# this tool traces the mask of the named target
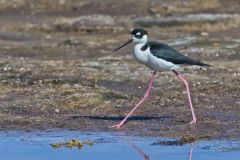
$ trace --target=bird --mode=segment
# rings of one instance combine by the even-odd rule
[[[115,125],[109,126],[111,128],[121,128],[132,114],[138,108],[148,99],[153,82],[155,76],[157,72],[161,72],[170,71],[172,72],[182,81],[187,92],[187,96],[191,112],[192,118],[191,124],[196,124],[197,119],[196,118],[193,107],[189,87],[188,81],[184,77],[184,76],[177,71],[182,65],[194,65],[207,68],[212,66],[210,65],[183,55],[173,48],[166,44],[159,42],[155,42],[149,41],[149,37],[147,31],[141,28],[137,28],[130,31],[131,39],[113,51],[117,51],[127,45],[133,42],[135,45],[133,49],[133,54],[136,60],[141,63],[145,65],[152,70],[150,81],[146,92],[142,99],[136,104],[133,108],[125,117],[121,122]]]

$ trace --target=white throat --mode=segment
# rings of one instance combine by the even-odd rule
[[[134,50],[133,54],[134,52],[134,57],[141,63],[142,63],[146,65],[148,64],[148,60],[149,48],[148,48],[144,50],[142,50],[143,46],[147,45],[146,44],[146,42],[141,42],[143,43],[139,43],[134,46]]]

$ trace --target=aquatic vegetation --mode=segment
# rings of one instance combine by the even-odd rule
[[[58,148],[63,147],[70,148],[70,149],[75,147],[79,149],[80,149],[85,145],[87,145],[92,146],[93,144],[93,142],[89,140],[82,141],[82,142],[79,140],[75,138],[68,140],[64,142],[53,143],[49,145],[53,148]]]
[[[181,146],[188,143],[192,143],[196,141],[197,139],[197,137],[190,136],[186,136],[179,139],[175,140],[170,140],[155,142],[151,145],[178,145],[176,146],[180,145]]]

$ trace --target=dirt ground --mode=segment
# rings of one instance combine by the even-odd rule
[[[197,1],[186,0],[177,1],[137,0],[124,0],[120,1],[104,0],[58,0],[53,1],[41,0],[34,2],[27,0],[0,1],[0,114],[0,130],[17,130],[50,129],[59,128],[98,131],[116,131],[107,127],[120,121],[124,116],[144,94],[150,75],[150,70],[136,61],[131,54],[132,50],[130,46],[116,52],[111,51],[129,39],[129,29],[136,27],[145,28],[149,33],[151,40],[160,41],[168,44],[183,54],[215,66],[207,69],[193,66],[189,67],[183,67],[180,72],[189,80],[195,112],[198,120],[196,125],[189,125],[191,114],[184,89],[181,83],[173,73],[168,72],[158,73],[156,77],[150,98],[128,121],[121,131],[145,135],[176,137],[212,138],[227,137],[240,138],[240,133],[240,42],[240,5],[238,0],[206,0]]]

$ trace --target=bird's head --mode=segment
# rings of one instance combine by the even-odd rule
[[[131,43],[132,42],[137,44],[141,43],[146,44],[148,40],[148,34],[146,30],[138,28],[134,29],[131,31],[132,38],[128,41],[119,47],[114,50],[115,51],[116,51],[125,46]]]
[[[147,43],[148,39],[148,35],[147,31],[143,29],[140,29],[136,28],[138,29],[133,29],[131,32],[132,38],[134,43],[138,44],[139,43]]]

